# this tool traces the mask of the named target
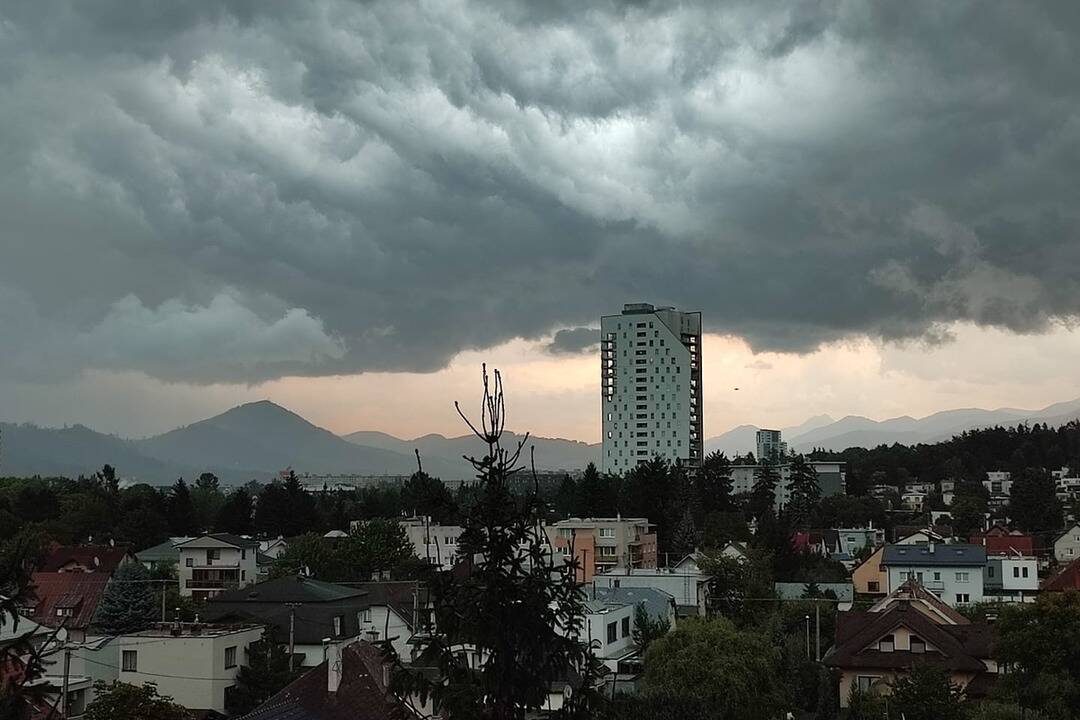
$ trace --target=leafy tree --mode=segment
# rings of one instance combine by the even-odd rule
[[[952,504],[949,508],[949,514],[954,532],[961,537],[968,537],[972,534],[981,531],[984,527],[987,504],[986,499],[975,495],[965,494],[956,496]]]
[[[166,513],[170,534],[174,536],[189,536],[194,534],[199,530],[193,502],[189,488],[181,477],[171,488],[166,505],[167,509]]]
[[[62,508],[60,522],[68,531],[72,541],[85,541],[93,539],[100,542],[105,540],[110,534],[116,519],[116,513],[106,500],[98,494],[87,492],[79,492],[61,496],[60,504]]]
[[[996,624],[995,654],[999,663],[1011,670],[999,677],[999,696],[1006,699],[1014,699],[1021,707],[1040,710],[1055,718],[1070,718],[1070,712],[1080,706],[1080,592],[1041,594],[1034,604],[1012,605],[1003,608]]]
[[[706,516],[704,526],[702,543],[704,547],[718,548],[731,541],[743,542],[750,539],[751,534],[744,515],[739,511],[717,511]]]
[[[789,473],[789,490],[788,517],[793,527],[800,529],[806,529],[809,525],[813,514],[821,498],[821,492],[815,468],[807,462],[804,456],[800,454],[795,457],[791,463]]]
[[[255,506],[254,524],[257,531],[265,535],[272,536],[282,535],[289,537],[321,529],[315,505],[315,499],[304,488],[292,470],[284,483],[271,483],[264,488]]]
[[[754,482],[750,494],[749,509],[751,516],[759,521],[767,515],[773,514],[775,505],[776,489],[780,480],[780,476],[775,465],[762,460],[754,470]]]
[[[221,531],[241,535],[250,533],[253,528],[253,506],[252,497],[245,487],[240,487],[227,495],[215,522],[215,527]]]
[[[699,698],[655,693],[632,695],[617,695],[602,718],[607,720],[713,720],[715,716],[708,704]]]
[[[784,679],[781,674],[779,653],[767,638],[753,631],[739,630],[727,619],[718,618],[711,620],[688,619],[667,635],[654,641],[646,652],[644,685],[646,693],[700,699],[711,711],[713,717],[723,720],[774,720],[789,706]]]
[[[710,576],[709,586],[710,612],[746,624],[759,617],[768,607],[759,601],[775,596],[770,554],[756,549],[747,549],[747,559],[730,558],[716,553],[704,553],[699,558],[699,566],[704,573]]]
[[[688,506],[674,529],[671,544],[671,551],[675,558],[681,558],[693,552],[697,545],[697,534],[694,519]]]
[[[966,714],[963,704],[963,694],[961,689],[952,682],[948,672],[940,668],[924,663],[914,665],[909,674],[899,678],[893,683],[890,704],[893,713],[908,720],[964,720]]]
[[[191,720],[192,716],[185,708],[172,702],[172,698],[159,695],[155,686],[149,683],[141,687],[117,681],[110,684],[99,681],[94,684],[95,698],[87,707],[82,717],[86,720]]]
[[[461,572],[435,574],[430,586],[437,631],[422,639],[419,648],[422,662],[438,669],[435,678],[399,667],[392,682],[398,693],[416,693],[451,720],[471,719],[512,720],[544,709],[551,682],[578,674],[583,683],[556,716],[568,718],[593,718],[601,698],[592,690],[599,663],[579,638],[584,632],[583,596],[575,582],[578,562],[552,558],[540,523],[544,504],[532,493],[516,499],[511,491],[511,479],[519,470],[518,460],[528,436],[512,451],[500,446],[505,419],[501,376],[495,372],[493,387],[485,371],[482,411],[479,427],[469,424],[488,449],[483,458],[470,460],[478,474],[475,502],[463,512],[459,554],[473,561]],[[483,658],[474,665],[474,652]]]
[[[455,517],[457,510],[453,495],[441,480],[431,476],[421,469],[411,475],[403,484],[401,491],[401,501],[409,513],[417,515],[431,517],[435,522],[444,523],[451,522]]]
[[[665,618],[651,618],[643,603],[639,603],[635,608],[635,613],[632,634],[633,639],[640,651],[644,652],[653,641],[667,634],[670,630],[670,622]]]
[[[110,497],[116,497],[119,493],[119,480],[117,476],[115,468],[109,464],[105,464],[102,469],[95,474],[95,478],[98,485],[105,494]]]
[[[370,580],[374,572],[394,570],[413,558],[413,547],[404,529],[396,520],[377,518],[358,524],[345,539],[327,539],[316,533],[308,533],[292,540],[284,553],[276,559],[271,573],[274,578],[300,573],[331,582],[363,581]]]
[[[297,673],[290,673],[288,653],[284,646],[275,643],[265,632],[263,638],[249,645],[245,650],[246,662],[240,667],[236,680],[236,684],[228,697],[227,708],[231,714],[240,715],[250,712],[263,703],[293,680]]]
[[[203,472],[196,480],[194,485],[195,489],[215,492],[220,490],[220,485],[218,477],[213,472]]]
[[[1059,529],[1063,522],[1063,514],[1060,501],[1056,495],[1056,486],[1053,479],[1047,471],[1033,468],[1027,468],[1014,478],[1010,493],[1009,514],[1013,521],[1019,528],[1032,532],[1051,532]]]
[[[135,632],[145,629],[156,620],[159,613],[156,594],[148,571],[138,561],[121,564],[114,572],[113,577],[107,586],[98,607],[95,622],[104,632],[117,635]]]

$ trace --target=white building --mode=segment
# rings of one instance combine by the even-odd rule
[[[457,558],[457,548],[458,540],[463,531],[462,527],[454,525],[442,525],[432,521],[430,517],[413,517],[400,520],[399,523],[405,530],[409,540],[413,545],[415,557],[447,569],[452,568]],[[354,521],[354,526],[361,521]]]
[[[822,497],[826,497],[844,494],[846,489],[846,464],[842,462],[822,461],[808,461],[806,463],[816,471],[818,482]],[[751,493],[759,466],[751,464],[731,465],[732,490],[733,494]],[[788,504],[790,497],[790,463],[782,463],[775,466],[780,478],[775,491],[775,506],[777,511]]]
[[[113,655],[120,657],[115,680],[139,686],[154,682],[160,694],[172,697],[176,703],[193,710],[212,710],[224,714],[226,689],[234,684],[241,665],[246,664],[245,651],[250,644],[262,638],[263,628],[257,625],[226,625],[174,624],[164,623],[150,630],[117,637],[111,642]]]
[[[756,433],[756,458],[759,462],[766,460],[772,463],[781,463],[787,454],[787,445],[782,440],[782,436],[781,431],[769,429],[759,429]]]
[[[1014,554],[1005,554],[1001,555],[990,555],[987,559],[984,575],[984,592],[987,599],[1005,602],[1033,602],[1039,590],[1038,561],[1037,557]]]
[[[259,542],[226,533],[216,533],[202,536],[182,543],[176,546],[179,553],[178,576],[181,596],[190,596],[200,599],[207,599],[225,590],[235,589],[258,581],[258,561]]]
[[[1056,539],[1054,543],[1054,555],[1056,560],[1061,563],[1069,563],[1080,558],[1080,524],[1074,524],[1065,532]]]
[[[649,588],[661,591],[673,597],[677,606],[685,608],[696,608],[699,614],[704,616],[707,605],[709,576],[701,572],[696,562],[681,562],[676,567],[664,568],[615,568],[608,572],[595,575],[593,581],[597,588]]]
[[[931,542],[926,544],[908,545],[885,545],[881,563],[887,574],[887,592],[894,592],[907,580],[914,579],[945,602],[953,606],[981,602],[984,598],[984,575],[987,559],[985,548],[981,545],[961,544],[943,545]]]
[[[603,432],[602,467],[604,472],[624,473],[656,456],[695,467],[700,464],[703,452],[701,342],[701,313],[681,312],[669,307],[656,308],[649,303],[626,304],[620,315],[604,316],[601,321],[602,426]]]
[[[585,613],[583,635],[577,639],[588,644],[594,655],[613,671],[617,671],[619,662],[635,654],[637,649],[632,637],[635,607],[626,603],[590,599],[584,601]]]

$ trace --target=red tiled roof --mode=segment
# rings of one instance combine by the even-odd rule
[[[337,693],[329,693],[327,687],[328,664],[324,662],[291,683],[249,714],[242,716],[241,720],[404,720],[412,716],[384,685],[382,652],[373,645],[359,640],[342,649],[341,680]]]
[[[109,579],[109,574],[100,572],[92,573],[73,573],[37,572],[32,575],[33,591],[37,603],[30,617],[39,624],[57,628],[62,622],[68,629],[84,629],[90,625]],[[57,615],[57,609],[72,609],[72,615],[68,617]]]
[[[1042,590],[1047,591],[1064,591],[1072,589],[1080,590],[1080,559],[1076,559],[1064,567],[1060,572],[1044,581],[1042,585]]]
[[[88,569],[92,572],[99,572],[111,575],[126,557],[130,556],[130,549],[125,546],[108,546],[80,545],[78,546],[57,546],[52,549],[39,568],[40,572],[62,572],[67,565],[79,565]]]

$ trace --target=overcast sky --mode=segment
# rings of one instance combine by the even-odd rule
[[[402,435],[457,431],[450,402],[471,397],[484,359],[507,370],[513,427],[591,440],[599,439],[598,365],[593,344],[599,316],[640,300],[702,311],[706,330],[706,435],[746,422],[783,426],[817,414],[916,415],[961,406],[1037,406],[1079,396],[1080,228],[1080,3],[856,2],[420,2],[271,1],[50,3],[9,0],[0,14],[0,419],[56,424],[75,421],[131,436],[157,432],[247,400],[270,397],[335,430],[384,429]]]

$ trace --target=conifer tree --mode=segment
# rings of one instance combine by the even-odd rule
[[[821,499],[821,492],[815,468],[806,461],[804,456],[800,454],[794,458],[790,466],[788,516],[793,526],[798,529],[805,529],[809,524],[813,513]]]
[[[780,479],[776,466],[766,461],[762,461],[757,466],[754,472],[755,479],[750,494],[749,510],[752,516],[760,522],[766,515],[774,514],[774,509],[776,489]]]
[[[159,614],[157,599],[149,572],[139,562],[130,562],[119,565],[106,588],[95,617],[95,624],[108,634],[123,634],[144,630],[156,620]]]
[[[181,477],[171,488],[167,503],[167,517],[170,533],[175,536],[188,536],[198,531],[194,506],[189,487]]]
[[[519,463],[528,435],[511,451],[500,446],[506,417],[500,373],[489,379],[485,367],[483,400],[479,425],[471,423],[458,407],[458,412],[487,448],[484,457],[469,459],[477,473],[475,501],[463,511],[457,552],[466,565],[454,571],[435,574],[430,587],[434,609],[434,629],[420,646],[421,662],[438,667],[437,678],[412,672],[399,665],[392,684],[401,698],[416,693],[450,720],[516,720],[544,710],[552,683],[578,676],[582,682],[555,717],[593,718],[601,697],[593,689],[600,665],[585,644],[576,639],[584,634],[584,596],[574,581],[579,564],[574,560],[554,559],[540,524],[543,508],[535,490],[525,497],[516,499],[510,491],[511,479],[522,469]]]

